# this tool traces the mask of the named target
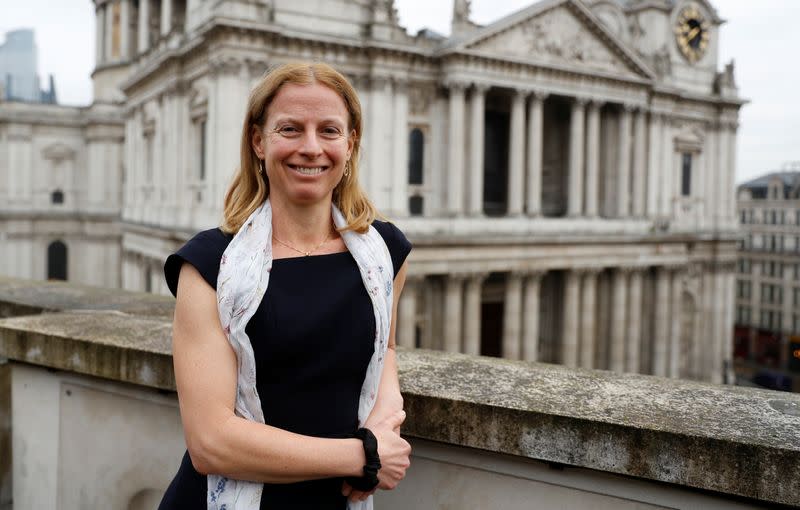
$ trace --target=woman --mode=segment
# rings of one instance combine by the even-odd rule
[[[240,167],[225,198],[223,227],[199,233],[165,263],[166,280],[177,299],[172,340],[175,374],[187,449],[180,468],[159,508],[302,508],[325,509],[371,508],[371,494],[376,488],[391,489],[402,479],[409,464],[410,445],[398,435],[403,416],[394,349],[394,318],[404,281],[410,244],[394,225],[375,220],[376,212],[358,185],[359,145],[362,133],[361,108],[354,89],[343,76],[325,64],[285,64],[266,75],[251,93],[242,133]]]

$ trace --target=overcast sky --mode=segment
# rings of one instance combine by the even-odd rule
[[[776,169],[787,161],[800,161],[800,64],[800,30],[797,25],[800,20],[800,0],[711,0],[727,23],[722,28],[719,68],[733,58],[736,62],[736,77],[741,96],[752,101],[741,110],[737,153],[737,183]],[[0,33],[23,27],[34,28],[39,52],[39,69],[45,84],[49,73],[54,74],[59,101],[65,104],[88,104],[92,98],[90,76],[94,63],[94,9],[91,0],[0,0]],[[452,11],[452,0],[395,0],[401,22],[412,34],[425,25],[441,33],[448,33]],[[472,20],[483,25],[531,4],[534,0],[472,0]]]

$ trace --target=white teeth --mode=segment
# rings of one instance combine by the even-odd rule
[[[316,175],[321,173],[325,169],[322,167],[302,167],[294,166],[294,170],[304,175]]]

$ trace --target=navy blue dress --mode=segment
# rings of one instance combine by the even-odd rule
[[[257,388],[267,424],[304,435],[329,438],[349,437],[357,428],[358,399],[368,364],[374,350],[374,312],[355,261],[349,252],[279,259],[274,260],[268,288],[260,305],[246,328],[253,347],[256,362]],[[341,495],[342,478],[328,478],[289,484],[264,484],[260,509],[284,509],[345,510],[346,498]],[[164,271],[171,293],[176,294],[180,269],[184,261],[192,264],[209,284],[215,288],[221,256],[232,238],[216,228],[199,233],[166,260]],[[206,509],[207,479],[195,470],[186,451],[176,475],[162,499],[159,510]],[[401,231],[391,223],[376,220],[373,225],[383,238],[389,250],[396,275],[411,249],[411,245]]]

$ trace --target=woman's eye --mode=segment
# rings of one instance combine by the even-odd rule
[[[292,126],[281,126],[276,129],[276,131],[281,134],[288,136],[295,135],[299,133],[299,131],[296,127]]]
[[[334,127],[327,127],[322,129],[322,134],[327,137],[332,138],[340,136],[341,132],[338,128]]]

